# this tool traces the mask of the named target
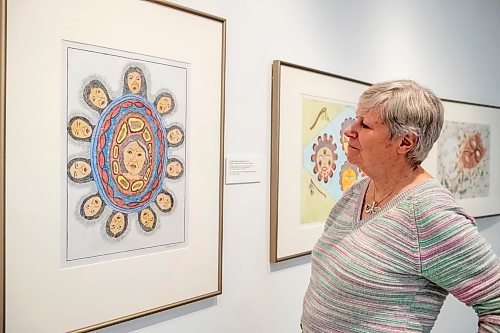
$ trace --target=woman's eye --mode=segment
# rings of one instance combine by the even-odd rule
[[[368,126],[363,122],[361,122],[362,129],[363,128],[369,128],[369,126]]]

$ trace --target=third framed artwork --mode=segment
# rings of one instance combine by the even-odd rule
[[[495,143],[500,141],[500,107],[452,100],[442,99],[444,110],[444,123],[440,137],[429,154],[428,158],[423,163],[424,168],[429,172],[444,186],[448,189],[462,207],[475,217],[483,217],[500,214],[500,208],[498,204],[500,200],[500,179],[494,169],[500,162],[500,151]]]

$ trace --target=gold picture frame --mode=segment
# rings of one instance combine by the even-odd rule
[[[162,0],[122,0],[74,2],[1,0],[0,147],[0,224],[2,285],[1,332],[35,332],[41,327],[50,332],[88,332],[222,294],[222,242],[226,36],[226,19]],[[186,105],[185,176],[185,242],[176,248],[162,247],[152,251],[76,265],[67,265],[62,254],[65,250],[65,233],[67,178],[67,117],[64,113],[65,76],[66,66],[63,49],[66,41],[70,41],[136,55],[136,63],[147,57],[183,63],[188,67]],[[119,97],[119,80],[107,79],[112,91]],[[131,17],[139,24],[128,26]]]

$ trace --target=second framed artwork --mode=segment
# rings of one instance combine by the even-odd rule
[[[271,237],[270,260],[274,263],[309,254],[324,228],[324,224],[331,209],[347,189],[361,177],[361,172],[356,166],[349,163],[346,158],[347,140],[343,132],[354,121],[356,104],[360,95],[371,84],[360,81],[278,60],[273,61],[272,98],[271,171]]]

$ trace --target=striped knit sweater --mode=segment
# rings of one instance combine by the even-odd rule
[[[500,332],[500,265],[495,255],[477,230],[473,218],[458,206],[450,193],[435,180],[428,180],[399,194],[374,215],[360,221],[363,197],[368,184],[367,177],[351,188],[332,210],[325,226],[324,232],[312,251],[312,272],[309,286],[304,299],[302,321],[303,333],[335,332],[344,333],[390,333],[430,332],[448,293],[452,294],[461,301],[474,308],[479,317],[479,332]]]

